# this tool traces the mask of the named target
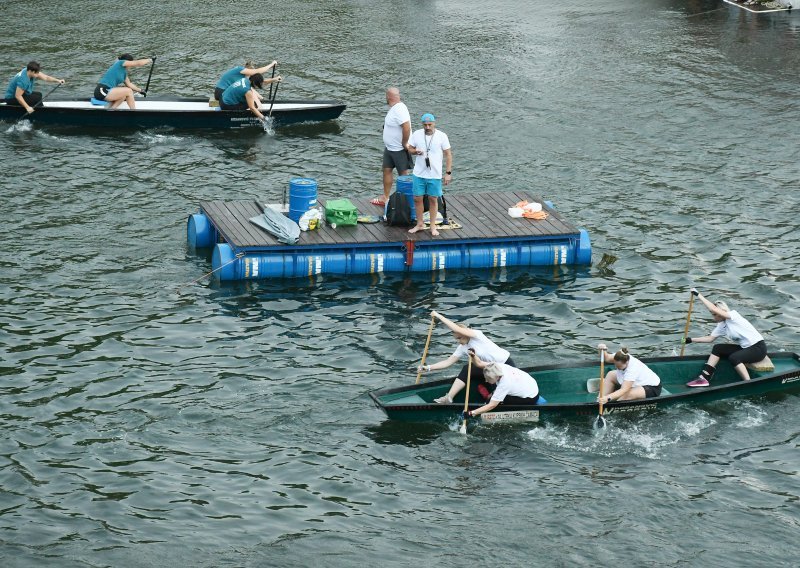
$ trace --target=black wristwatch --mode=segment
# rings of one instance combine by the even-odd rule
[[[445,171],[446,175],[452,175],[452,171],[446,171],[446,173]]]

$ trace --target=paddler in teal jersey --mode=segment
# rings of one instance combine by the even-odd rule
[[[14,76],[8,86],[5,96],[5,102],[10,105],[18,105],[24,107],[27,113],[33,113],[35,108],[42,100],[42,95],[39,91],[34,91],[36,78],[49,82],[65,83],[64,79],[58,79],[45,74],[41,72],[41,68],[39,63],[35,61],[30,61],[27,66]]]
[[[261,120],[265,120],[264,115],[258,110],[260,98],[255,89],[263,87],[265,81],[261,74],[257,73],[248,78],[244,76],[226,88],[220,100],[220,108],[223,110],[249,110],[253,113]],[[282,78],[279,76],[274,79],[279,82]]]
[[[277,65],[277,61],[273,61],[268,65],[259,68],[255,68],[251,61],[247,61],[244,66],[237,66],[225,72],[216,85],[214,92],[214,97],[217,101],[221,101],[225,89],[243,77],[251,77],[256,74],[261,74],[262,76]],[[264,83],[276,82],[276,78],[264,79]]]
[[[130,109],[135,109],[134,92],[143,93],[143,90],[129,80],[127,69],[153,64],[153,60],[149,58],[135,60],[131,54],[126,53],[119,56],[117,61],[107,70],[98,83],[93,94],[95,99],[111,103],[110,108],[115,109],[125,101]]]

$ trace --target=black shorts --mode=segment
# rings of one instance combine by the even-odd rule
[[[29,106],[35,107],[42,101],[43,97],[41,93],[36,91],[29,93],[23,93],[22,97]],[[16,106],[22,106],[16,98],[12,97],[13,98],[4,99],[6,104]]]
[[[249,108],[247,102],[242,102],[234,105],[230,105],[225,103],[221,100],[219,100],[219,105],[222,110],[246,110]]]
[[[106,97],[111,90],[112,89],[104,85],[98,84],[97,85],[94,91],[93,98],[98,100],[105,101]]]
[[[398,151],[391,151],[385,148],[383,155],[383,169],[390,169],[395,168],[398,172],[398,173],[410,170],[413,165],[411,159],[410,153],[405,149]]]
[[[505,398],[501,404],[506,405],[524,405],[537,404],[539,399],[539,395],[537,393],[536,397],[530,398],[526,398],[509,395],[505,397]]]
[[[225,90],[218,87],[216,87],[214,91],[214,97],[217,101],[221,101],[222,99],[222,95],[224,91]]]
[[[655,386],[649,385],[641,387],[645,390],[645,398],[652,398],[660,396],[662,391],[662,385],[660,384]]]

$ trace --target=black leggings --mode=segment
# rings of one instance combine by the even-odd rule
[[[536,397],[530,398],[526,398],[508,395],[502,402],[501,405],[520,405],[537,404],[539,397],[537,393]]]
[[[41,92],[36,91],[29,93],[24,93],[22,96],[28,105],[34,107],[42,101],[43,97]],[[18,106],[22,106],[16,98],[12,97],[4,100],[9,105]]]
[[[747,348],[743,348],[738,345],[732,344],[719,344],[714,346],[712,350],[712,354],[721,358],[727,358],[734,367],[742,363],[754,363],[763,360],[767,355],[767,349],[765,341],[762,340]]]
[[[473,365],[471,373],[471,381],[475,380],[479,382],[486,382],[484,376],[483,369]],[[466,384],[467,379],[468,365],[464,365],[461,370],[457,378]],[[510,356],[505,362],[505,364],[513,367],[517,367]],[[489,389],[493,391],[496,385],[490,385]]]

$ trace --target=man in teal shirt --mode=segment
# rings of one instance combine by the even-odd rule
[[[41,72],[41,67],[39,63],[35,61],[31,61],[18,73],[14,76],[8,86],[5,96],[5,102],[10,105],[18,105],[24,107],[27,113],[33,113],[35,108],[42,100],[42,95],[39,91],[34,91],[36,78],[48,82],[56,82],[60,84],[64,84],[65,80],[52,77]]]

